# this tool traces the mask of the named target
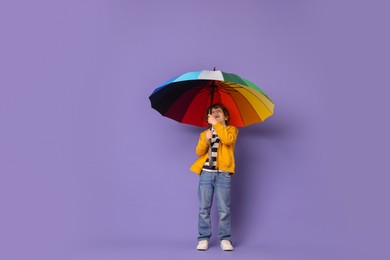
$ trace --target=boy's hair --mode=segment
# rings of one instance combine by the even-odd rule
[[[223,105],[219,103],[218,103],[211,105],[206,111],[205,117],[207,123],[208,121],[208,116],[209,112],[213,109],[221,108],[225,116],[226,117],[229,119],[225,120],[226,127],[227,126],[229,125],[230,118],[230,115],[228,109]]]

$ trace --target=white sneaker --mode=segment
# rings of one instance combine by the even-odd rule
[[[221,243],[220,243],[222,250],[227,251],[233,251],[234,249],[230,241],[228,240],[221,240]]]
[[[208,248],[208,240],[203,240],[199,241],[197,246],[196,248],[197,250],[206,251]]]

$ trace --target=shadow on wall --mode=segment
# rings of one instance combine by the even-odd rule
[[[267,179],[270,175],[269,171],[274,164],[279,162],[273,158],[279,156],[274,153],[279,153],[291,152],[285,150],[291,150],[290,141],[302,135],[302,124],[299,123],[299,118],[292,118],[295,116],[291,113],[288,115],[281,115],[267,119],[265,123],[256,124],[243,128],[239,128],[239,134],[235,150],[236,168],[236,174],[232,176],[232,230],[233,242],[238,245],[254,236],[260,237],[262,234],[255,234],[261,227],[261,206],[265,204],[267,199],[263,197],[263,191],[267,186]],[[211,214],[212,219],[213,237],[218,233],[218,215],[216,202],[214,202]],[[198,137],[201,131],[205,130],[198,127],[183,125],[183,130],[194,134],[194,138]]]
[[[267,185],[266,181],[268,172],[275,160],[271,161],[273,156],[271,153],[275,153],[279,149],[271,149],[275,146],[279,146],[276,143],[284,142],[289,139],[293,139],[298,134],[297,124],[290,118],[275,117],[269,119],[265,122],[261,124],[252,125],[248,127],[239,129],[239,136],[237,142],[235,151],[236,167],[236,173],[232,179],[232,231],[233,239],[236,245],[247,240],[252,236],[256,236],[261,239],[261,234],[252,234],[258,231],[261,225],[261,206],[266,199],[262,197],[262,192]],[[257,218],[252,217],[256,215]]]

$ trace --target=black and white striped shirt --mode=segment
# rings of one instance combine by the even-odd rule
[[[209,158],[208,157],[204,165],[203,170],[212,172],[216,172],[218,171],[216,167],[217,157],[217,152],[219,145],[220,139],[217,134],[213,127],[212,130],[212,137],[210,141],[211,149],[212,165],[210,166]]]

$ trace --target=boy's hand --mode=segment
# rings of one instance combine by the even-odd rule
[[[206,140],[209,141],[210,141],[210,140],[212,137],[212,131],[210,130],[209,129],[206,133]]]
[[[208,115],[208,123],[212,125],[214,125],[218,122],[213,115],[209,114]]]

